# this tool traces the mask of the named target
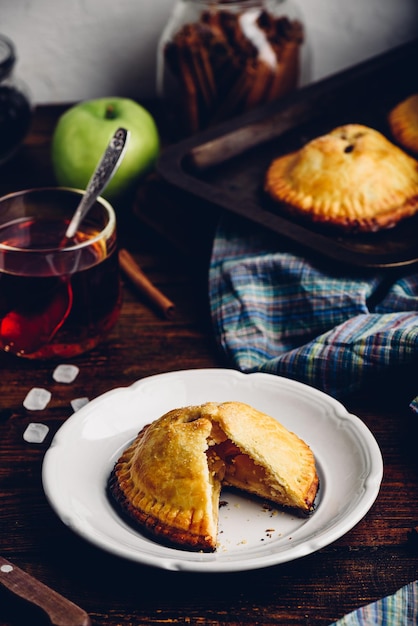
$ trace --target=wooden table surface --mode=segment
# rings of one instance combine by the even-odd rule
[[[25,361],[0,354],[0,554],[88,611],[93,624],[115,626],[149,624],[268,625],[327,625],[359,606],[375,600],[418,578],[418,551],[414,528],[418,523],[417,427],[408,403],[418,391],[417,371],[399,372],[343,402],[347,408],[365,421],[381,447],[385,468],[381,491],[374,505],[361,522],[338,541],[304,558],[274,567],[238,573],[194,574],[162,571],[121,560],[90,545],[66,527],[47,503],[41,483],[42,460],[56,430],[72,413],[69,401],[80,396],[93,398],[113,388],[130,385],[134,381],[153,374],[182,369],[227,366],[214,343],[208,314],[205,253],[199,258],[185,257],[133,217],[127,208],[119,237],[156,285],[176,303],[176,317],[172,320],[163,319],[126,283],[124,287],[124,302],[119,322],[107,340],[90,353],[72,360],[81,370],[72,385],[55,384],[51,376],[54,364]],[[50,137],[61,107],[41,107],[36,112],[31,133],[19,155],[0,169],[0,193],[54,183],[49,160]],[[27,606],[0,589],[0,626],[47,623]],[[47,408],[35,414],[23,408],[22,401],[33,386],[49,388],[53,396]],[[22,436],[28,422],[39,421],[49,425],[50,432],[44,444],[27,444]]]

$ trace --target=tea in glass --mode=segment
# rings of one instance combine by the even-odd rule
[[[0,348],[7,352],[30,359],[68,358],[92,349],[107,335],[117,321],[121,305],[121,291],[118,258],[115,214],[110,204],[102,198],[98,199],[81,224],[74,238],[69,241],[65,239],[65,232],[83,192],[61,188],[42,188],[7,195],[0,199]]]

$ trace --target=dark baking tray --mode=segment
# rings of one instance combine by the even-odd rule
[[[387,123],[387,114],[391,107],[410,94],[418,91],[418,39],[328,78],[309,85],[281,100],[261,107],[234,119],[190,137],[164,149],[157,163],[157,171],[167,183],[202,200],[201,206],[206,210],[211,206],[224,209],[263,226],[311,251],[348,264],[363,267],[395,267],[409,265],[418,261],[418,216],[405,220],[393,228],[369,234],[345,235],[299,221],[280,212],[280,207],[266,196],[262,189],[265,171],[273,158],[300,147],[307,141],[344,123],[361,123],[378,129],[393,141]]]

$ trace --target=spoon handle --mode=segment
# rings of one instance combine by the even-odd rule
[[[89,615],[82,609],[61,595],[45,585],[4,558],[0,556],[0,584],[18,597],[36,606],[45,612],[53,626],[91,626],[91,621]]]
[[[124,153],[129,133],[125,128],[119,128],[112,137],[99,163],[88,184],[82,199],[67,228],[65,235],[66,239],[71,239],[77,231],[79,225],[86,214],[110,180],[117,168]]]

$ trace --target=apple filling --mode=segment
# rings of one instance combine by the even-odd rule
[[[227,436],[215,421],[212,425],[211,435],[208,439],[208,448],[206,453],[210,478],[212,485],[220,482],[224,486],[230,486],[266,499],[275,501],[291,507],[292,503],[286,495],[285,489],[275,482],[274,487],[269,480],[266,470],[255,462],[249,455],[245,453],[232,441]]]

